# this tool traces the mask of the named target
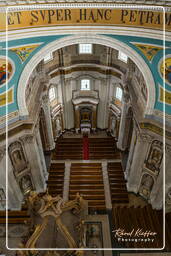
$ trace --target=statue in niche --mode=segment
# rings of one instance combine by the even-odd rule
[[[23,193],[26,194],[33,190],[33,187],[32,182],[30,176],[31,175],[26,175],[22,177],[19,182],[20,187]]]
[[[159,172],[161,163],[163,156],[162,147],[162,143],[161,143],[158,141],[154,141],[151,146],[150,150],[146,163],[146,167],[151,170],[155,172],[155,171]]]
[[[154,182],[153,178],[152,176],[148,174],[144,174],[142,177],[140,188],[140,194],[141,194],[148,199],[150,195]]]

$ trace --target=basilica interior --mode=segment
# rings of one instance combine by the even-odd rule
[[[34,23],[39,16],[39,11],[35,11],[34,5],[30,5],[32,21],[26,29],[19,27],[22,22],[22,10],[33,3],[23,1],[21,10],[19,7],[22,1],[13,1],[14,6],[8,18],[9,31],[7,47],[5,32],[2,32],[2,41],[0,51],[0,107],[2,111],[0,118],[0,255],[19,256],[75,256],[107,256],[154,255],[170,255],[171,249],[171,176],[170,172],[171,158],[171,94],[170,90],[171,80],[171,50],[170,43],[171,39],[168,18],[166,22],[166,51],[163,57],[162,33],[154,27],[142,28],[142,34],[138,33],[135,27],[125,32],[123,24],[119,31],[101,24],[81,26],[54,26],[35,27]],[[72,12],[67,9],[56,14],[60,21],[70,19]],[[96,15],[100,19],[109,19],[109,8],[106,12],[97,11]],[[0,1],[0,13],[2,13],[6,5],[5,1]],[[48,14],[49,24],[54,13],[52,8]],[[41,18],[45,20],[46,11],[40,11]],[[15,18],[18,22],[18,26],[10,30],[10,25],[14,26]],[[134,14],[130,14],[130,20],[134,20]],[[169,0],[166,9],[170,10]],[[122,17],[128,15],[125,10]],[[16,9],[21,12],[12,13]],[[84,17],[89,15],[84,11]],[[91,17],[95,15],[92,10]]]

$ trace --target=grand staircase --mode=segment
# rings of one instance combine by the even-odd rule
[[[85,200],[88,200],[88,204],[89,212],[103,210],[105,210],[105,202],[104,189],[102,172],[102,168],[100,163],[72,163],[71,167],[70,180],[69,195],[69,199],[74,199],[77,192],[79,192],[81,196],[82,195]]]
[[[126,186],[126,181],[125,181],[123,172],[121,162],[112,162],[108,163],[108,174],[110,187],[112,204],[121,203],[127,203],[129,202],[127,189]]]
[[[52,163],[50,167],[49,173],[49,177],[47,182],[48,186],[48,192],[53,196],[60,195],[62,198],[63,192],[64,177],[65,169],[65,163]]]

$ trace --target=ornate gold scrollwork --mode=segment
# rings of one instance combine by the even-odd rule
[[[76,242],[68,230],[66,226],[62,223],[61,218],[62,213],[70,210],[74,211],[75,214],[79,214],[82,209],[83,209],[84,205],[84,201],[82,197],[77,193],[76,197],[75,199],[71,201],[65,202],[63,200],[60,196],[52,197],[49,193],[48,195],[48,190],[44,195],[38,194],[34,191],[31,191],[29,196],[28,198],[28,202],[29,208],[30,208],[35,211],[43,220],[41,224],[37,225],[33,233],[29,239],[24,246],[21,247],[25,248],[36,249],[36,243],[45,229],[48,224],[49,217],[51,216],[55,218],[55,222],[58,229],[67,241],[69,248],[75,248],[82,247],[84,243],[80,241],[79,246],[78,246]],[[37,250],[32,251],[22,250],[24,251],[20,251],[18,255],[25,256],[34,255],[36,256],[38,252]],[[82,219],[79,225],[80,239],[82,238],[82,230],[81,226],[84,225],[84,221]],[[74,252],[74,255],[78,256],[82,256],[83,254],[83,250],[79,250]],[[52,252],[54,251],[49,251],[45,254],[47,255],[56,255]]]

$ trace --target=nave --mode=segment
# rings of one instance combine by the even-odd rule
[[[107,215],[110,220],[110,234],[112,238],[112,248],[140,248],[153,247],[159,249],[162,245],[163,210],[157,211],[152,209],[151,205],[141,198],[127,191],[126,182],[124,175],[124,171],[122,167],[123,153],[117,149],[116,142],[113,137],[106,134],[103,138],[92,135],[86,138],[90,141],[87,145],[89,147],[88,152],[90,152],[87,160],[84,160],[84,137],[74,134],[67,139],[64,132],[60,137],[56,143],[55,149],[50,153],[48,161],[49,168],[48,172],[47,189],[49,194],[54,197],[59,196],[66,200],[74,200],[78,192],[88,203],[88,215],[95,215],[97,220],[101,218],[102,215]],[[129,230],[135,229],[140,230],[149,230],[157,234],[155,239],[147,244],[146,242],[124,241],[115,237],[114,236],[113,231],[118,229]],[[21,211],[9,211],[9,216],[8,220],[9,224],[28,225],[31,221],[31,216],[30,216],[26,205],[23,206]],[[5,213],[1,211],[0,220],[1,224],[5,223]],[[169,246],[171,239],[169,235],[167,235],[167,246]],[[170,222],[168,217],[167,219],[168,229]],[[92,155],[93,149],[96,154]]]

